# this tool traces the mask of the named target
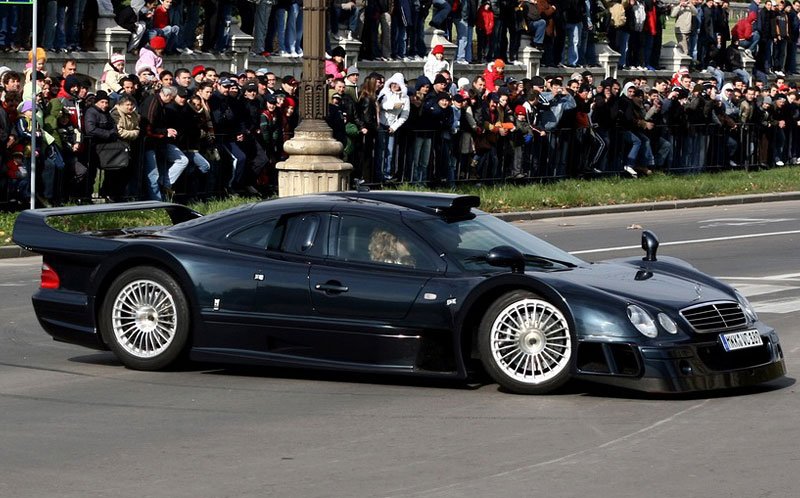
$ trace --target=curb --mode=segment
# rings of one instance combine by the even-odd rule
[[[796,200],[800,200],[800,192],[786,192],[780,193],[758,194],[670,201],[664,201],[648,203],[612,205],[559,209],[555,209],[504,213],[493,213],[496,217],[505,221],[522,221],[585,215],[623,213],[666,210],[727,205],[735,205]]]
[[[516,221],[525,221],[572,216],[579,216],[601,214],[628,213],[679,209],[728,205],[752,204],[756,203],[800,200],[800,192],[786,192],[782,193],[776,193],[745,195],[670,201],[664,201],[648,203],[613,205],[529,211],[505,213],[493,213],[498,218],[509,222]],[[9,246],[0,246],[0,259],[36,256],[36,254],[15,245]]]

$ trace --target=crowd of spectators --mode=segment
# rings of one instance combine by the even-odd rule
[[[331,47],[324,67],[329,79],[327,121],[343,148],[342,158],[354,165],[353,179],[369,183],[405,182],[452,185],[461,180],[480,182],[502,179],[588,177],[607,175],[643,176],[655,171],[693,172],[705,169],[793,163],[800,155],[800,102],[778,66],[780,52],[786,65],[794,61],[796,46],[779,35],[764,35],[767,25],[779,29],[800,4],[775,8],[767,1],[723,36],[711,21],[712,31],[697,34],[694,27],[725,12],[728,3],[709,0],[698,8],[684,0],[668,9],[644,1],[645,11],[676,17],[675,31],[681,34],[689,13],[688,31],[677,37],[679,50],[698,51],[695,73],[684,68],[668,80],[643,76],[595,81],[591,70],[566,69],[561,76],[517,80],[504,74],[520,44],[493,35],[497,23],[515,24],[494,14],[494,2],[476,9],[476,16],[490,28],[478,42],[480,58],[495,56],[478,77],[454,79],[459,60],[447,61],[441,44],[426,50],[422,74],[361,75],[357,66],[346,67],[343,47]],[[282,148],[298,124],[298,82],[293,75],[279,76],[265,68],[233,74],[198,65],[169,71],[164,68],[164,55],[198,48],[181,42],[180,24],[132,25],[133,54],[113,53],[96,82],[78,73],[78,61],[68,57],[60,69],[47,67],[48,48],[38,48],[36,68],[0,68],[2,88],[0,114],[0,194],[28,203],[31,187],[32,156],[35,160],[37,203],[45,205],[74,201],[171,198],[177,190],[192,198],[234,191],[266,195],[276,190],[276,164],[286,157]],[[604,11],[607,22],[582,21],[566,15],[568,3],[540,1],[523,11],[532,42],[566,67],[581,65],[585,53],[584,34],[605,30],[632,49],[619,49],[623,60],[656,62],[649,42],[624,26],[615,27],[615,18],[640,19],[638,0],[627,0]],[[723,53],[757,58],[755,74],[716,62]],[[436,1],[431,22],[446,29],[459,9],[439,9]],[[162,0],[161,4],[145,3],[156,18],[189,0]],[[329,11],[337,19],[363,7],[355,2]],[[355,36],[350,28],[332,39]],[[594,3],[577,2],[591,13]],[[36,131],[31,126],[33,113],[38,116]],[[567,45],[553,44],[561,34]],[[391,26],[394,10],[384,19]],[[35,154],[29,144],[37,136]],[[368,25],[381,30],[383,21]],[[299,51],[296,30],[293,51]],[[36,89],[30,80],[36,70]]]
[[[655,171],[687,172],[752,165],[784,165],[800,158],[800,106],[796,89],[779,76],[772,85],[756,80],[751,87],[738,77],[721,85],[713,78],[694,78],[687,69],[676,73],[671,80],[640,77],[595,81],[591,70],[558,77],[535,77],[519,81],[505,75],[505,63],[501,58],[489,63],[481,75],[454,81],[440,45],[430,50],[424,73],[409,78],[398,72],[387,77],[375,72],[362,78],[357,67],[344,68],[342,48],[335,47],[325,69],[328,74],[328,124],[343,147],[342,159],[353,164],[355,182],[380,183],[404,182],[452,185],[459,180],[486,181],[514,178],[558,178],[609,175],[643,176]],[[59,71],[48,72],[45,51],[39,50],[35,90],[30,65],[22,72],[0,67],[2,89],[0,113],[0,151],[4,189],[21,203],[30,201],[32,156],[36,159],[36,200],[43,206],[71,201],[173,198],[176,187],[190,198],[235,191],[263,195],[276,191],[276,164],[286,158],[282,144],[291,138],[298,123],[298,84],[294,75],[280,77],[264,68],[232,74],[201,66],[168,71],[162,68],[167,39],[155,35],[139,53],[135,74],[128,73],[124,54],[110,56],[95,92],[91,79],[78,74],[77,60],[66,59]],[[30,148],[33,133],[37,138],[35,155]],[[32,113],[37,113],[37,130],[32,130]]]

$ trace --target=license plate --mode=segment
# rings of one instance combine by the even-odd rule
[[[759,346],[763,344],[762,339],[757,330],[749,330],[738,332],[721,334],[720,338],[723,346],[726,351],[731,351]]]

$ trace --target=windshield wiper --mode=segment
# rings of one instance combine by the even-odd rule
[[[523,254],[526,260],[526,261],[537,262],[547,267],[552,267],[553,264],[557,264],[569,268],[574,268],[578,266],[573,263],[543,256],[528,254]],[[486,255],[475,255],[464,258],[464,261],[473,262],[484,262],[487,260]]]
[[[558,264],[564,266],[568,268],[574,268],[578,266],[573,263],[543,256],[528,254],[523,254],[526,260],[530,260],[552,264],[553,263]]]

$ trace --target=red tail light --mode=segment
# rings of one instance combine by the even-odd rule
[[[48,264],[43,264],[41,268],[41,282],[40,286],[44,289],[58,289],[60,286],[60,280],[58,275]]]

